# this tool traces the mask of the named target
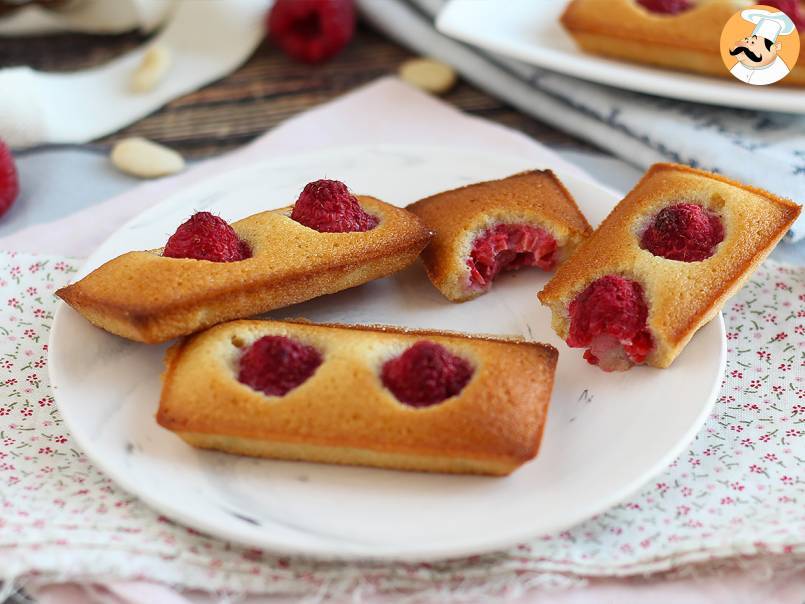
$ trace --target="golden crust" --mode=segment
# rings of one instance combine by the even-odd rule
[[[570,194],[551,170],[536,171],[522,172],[503,179],[477,183],[437,194],[411,204],[407,209],[417,215],[435,234],[421,256],[431,282],[452,302],[461,302],[476,297],[484,291],[469,288],[469,269],[466,264],[474,238],[488,227],[501,223],[524,223],[542,227],[549,231],[557,241],[561,259],[568,256],[579,242],[589,235],[592,230]]]
[[[648,326],[654,338],[655,346],[646,363],[658,367],[668,367],[698,329],[716,315],[722,305],[745,281],[757,265],[765,258],[799,215],[801,208],[793,202],[714,174],[675,164],[657,164],[652,166],[637,185],[612,211],[591,236],[579,246],[573,257],[561,266],[539,294],[540,301],[552,309],[554,330],[565,340],[569,330],[568,305],[592,281],[607,274],[619,274],[642,283],[649,307]],[[696,203],[721,214],[726,236],[711,257],[700,262],[679,262],[655,256],[639,247],[639,236],[648,221],[663,207],[680,202]]]
[[[162,257],[161,250],[129,252],[106,263],[79,281],[57,291],[60,297],[97,326],[128,339],[148,343],[162,342],[228,320],[250,316],[356,286],[393,273],[412,263],[430,239],[430,233],[415,215],[370,197],[358,196],[359,201],[366,210],[380,218],[380,224],[370,231],[353,233],[320,233],[290,219],[290,207],[259,213],[231,224],[235,231],[252,249],[252,257],[243,261],[226,263]]]
[[[193,445],[247,455],[416,470],[460,473],[507,474],[536,456],[544,429],[558,353],[550,346],[513,339],[471,336],[439,331],[411,331],[393,327],[333,325],[292,322],[242,320],[222,324],[175,344],[168,352],[157,421]],[[379,376],[382,364],[424,337],[443,345],[473,363],[476,372],[460,394],[432,407],[416,409],[402,404],[383,386]],[[311,378],[282,397],[269,397],[237,381],[236,368],[241,349],[267,334],[287,336],[317,348],[325,359]]]
[[[617,59],[732,79],[721,58],[720,43],[722,28],[739,8],[729,0],[710,0],[678,15],[658,15],[644,9],[633,0],[573,0],[562,15],[560,22],[584,51]],[[778,84],[800,86],[805,84],[805,52],[801,52],[789,75]]]

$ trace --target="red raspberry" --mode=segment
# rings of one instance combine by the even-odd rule
[[[6,213],[15,201],[19,193],[19,184],[18,175],[14,160],[10,150],[1,138],[0,140],[0,216]]]
[[[186,258],[219,262],[229,262],[242,260],[251,256],[251,252],[248,245],[240,240],[232,227],[223,219],[208,212],[198,212],[177,228],[176,232],[169,238],[163,252],[163,256],[175,258]]]
[[[414,407],[425,407],[436,404],[461,392],[469,381],[473,373],[473,369],[467,361],[451,353],[441,345],[424,340],[416,343],[401,355],[388,361],[383,365],[381,375],[383,383],[401,402]]]
[[[802,10],[799,0],[765,0],[757,3],[775,8],[785,13],[794,23],[798,31],[802,31],[805,30],[805,11]]]
[[[331,180],[319,180],[307,184],[293,207],[291,218],[304,225],[320,232],[348,232],[367,231],[378,225],[378,219],[364,211],[355,197],[351,195],[345,184],[339,181]]]
[[[569,312],[571,322],[567,342],[572,347],[589,347],[584,356],[590,364],[598,364],[604,371],[627,370],[632,364],[643,362],[653,346],[653,341],[646,327],[648,310],[640,283],[615,275],[608,275],[595,280],[570,303]]]
[[[556,240],[544,229],[528,225],[502,224],[488,229],[475,240],[467,264],[470,269],[470,281],[473,286],[484,287],[491,283],[499,272],[515,270],[528,266],[534,266],[550,271],[555,263],[554,253],[556,249]]]
[[[703,260],[713,255],[715,248],[724,238],[724,231],[720,218],[696,204],[680,203],[662,209],[657,215],[641,237],[641,247],[655,255],[672,260],[691,262]]]
[[[322,356],[316,349],[282,336],[264,336],[253,343],[240,357],[238,381],[270,396],[283,396],[309,379],[323,361]]]
[[[646,9],[652,12],[657,13],[673,15],[681,13],[693,7],[691,0],[637,0],[638,3]]]
[[[319,63],[337,54],[349,41],[353,36],[356,18],[353,0],[276,0],[268,16],[267,27],[272,40],[290,57],[306,63]]]

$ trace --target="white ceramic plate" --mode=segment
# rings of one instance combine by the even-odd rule
[[[435,26],[442,33],[496,53],[557,72],[624,89],[666,97],[717,105],[745,108],[761,107],[765,110],[805,114],[805,90],[773,86],[750,86],[734,80],[695,75],[613,60],[582,52],[559,23],[559,18],[568,2],[557,0],[505,0],[505,10],[501,10],[500,3],[489,0],[451,0],[439,15]]]
[[[550,330],[549,314],[534,297],[547,278],[540,270],[505,275],[488,295],[461,305],[450,304],[431,286],[419,265],[395,276],[273,313],[274,317],[305,317],[321,321],[360,322],[522,335],[554,344],[560,351],[556,385],[542,449],[538,459],[505,478],[448,476],[243,458],[193,449],[155,423],[164,346],[137,345],[96,329],[63,303],[57,310],[50,341],[50,372],[60,412],[86,454],[120,485],[166,515],[195,528],[229,540],[278,551],[332,557],[431,559],[485,552],[572,525],[625,498],[674,459],[700,428],[715,396],[723,369],[725,339],[722,322],[716,319],[700,331],[670,370],[638,368],[623,374],[605,374],[583,362],[580,350],[569,350]],[[344,180],[352,189],[401,205],[438,191],[535,167],[520,159],[455,149],[404,147],[356,147],[250,165],[204,182],[171,197],[124,226],[89,258],[80,276],[123,251],[158,247],[193,210],[210,209],[230,220],[292,203],[306,182],[325,176]],[[592,224],[597,224],[617,201],[614,195],[586,181],[561,175]]]

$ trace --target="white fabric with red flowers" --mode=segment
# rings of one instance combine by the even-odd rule
[[[357,565],[289,559],[211,539],[163,518],[120,489],[90,464],[62,425],[47,378],[46,344],[56,302],[55,289],[68,282],[78,263],[63,257],[0,253],[0,444],[0,578],[7,582],[33,576],[50,580],[86,578],[150,579],[190,588],[303,594],[325,589],[333,595],[349,593],[357,586],[381,593],[409,593],[427,585],[434,590],[459,585],[470,593],[484,593],[558,580],[561,575],[626,575],[668,569],[682,564],[765,554],[805,555],[805,485],[802,469],[805,453],[805,385],[802,374],[805,345],[805,270],[767,262],[725,307],[729,360],[722,390],[707,424],[685,454],[625,503],[570,530],[491,555],[437,564]]]

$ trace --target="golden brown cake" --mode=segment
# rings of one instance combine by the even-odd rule
[[[433,195],[408,206],[435,234],[421,256],[430,280],[446,298],[454,302],[462,302],[476,297],[489,290],[495,277],[500,271],[517,269],[526,266],[535,266],[549,270],[566,258],[592,230],[572,197],[551,170],[535,171],[512,175],[503,179],[478,183]]]
[[[243,320],[222,324],[174,344],[168,351],[157,421],[193,446],[252,456],[421,471],[505,475],[537,455],[547,415],[558,352],[550,346],[517,340],[375,326],[323,325],[300,322]]]
[[[672,69],[728,78],[732,77],[722,61],[720,50],[721,33],[726,23],[736,12],[753,4],[749,1],[736,0],[692,0],[690,9],[676,14],[660,14],[648,10],[633,0],[572,0],[561,17],[561,23],[584,51],[617,59]],[[801,52],[797,63],[786,77],[777,83],[781,85],[805,86],[805,52]],[[805,4],[803,4],[801,14],[805,14]]]
[[[233,263],[162,256],[162,250],[128,252],[106,263],[79,281],[59,290],[57,294],[96,326],[128,339],[148,343],[163,342],[228,320],[247,317],[353,287],[393,273],[412,263],[430,239],[430,233],[413,214],[369,196],[358,196],[359,206],[380,221],[375,227],[363,232],[319,232],[291,219],[292,207],[255,214],[232,224],[235,233],[251,249],[251,257]]]
[[[743,283],[783,236],[800,213],[800,206],[759,189],[737,183],[721,176],[675,164],[655,164],[554,276],[539,294],[540,301],[551,309],[553,329],[572,346],[588,348],[585,358],[607,370],[621,370],[642,362],[660,368],[669,366],[699,328],[713,318],[727,300]]]

